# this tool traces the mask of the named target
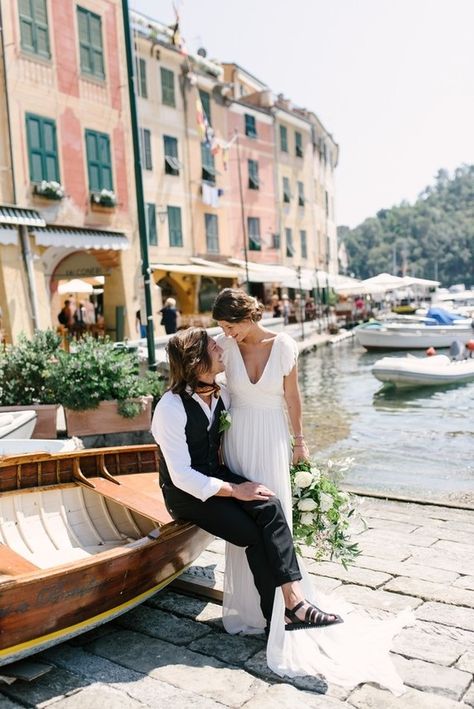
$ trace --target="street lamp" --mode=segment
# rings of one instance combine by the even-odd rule
[[[299,287],[300,301],[299,305],[300,309],[301,327],[301,332],[302,340],[306,339],[305,338],[305,334],[304,323],[305,311],[303,307],[302,283],[301,276],[301,265],[298,265],[296,271],[297,269],[297,276]]]

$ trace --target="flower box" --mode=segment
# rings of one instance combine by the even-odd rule
[[[0,412],[3,413],[18,411],[26,411],[30,410],[35,411],[37,415],[36,424],[32,435],[32,439],[55,439],[57,436],[57,418],[58,404],[30,404],[32,405],[14,406],[6,406],[0,407]]]
[[[145,405],[142,411],[136,416],[132,418],[127,418],[118,413],[117,400],[102,401],[97,408],[78,411],[65,408],[66,425],[68,436],[78,436],[95,435],[133,431],[149,430],[151,425],[152,402],[153,397],[147,396],[141,398]],[[140,399],[132,399],[132,401],[140,401]]]
[[[95,192],[91,193],[91,204],[93,208],[98,207],[112,209],[116,208],[117,202],[117,198],[115,193],[111,190],[102,189],[100,192]]]
[[[46,181],[44,180],[39,183],[34,185],[34,194],[37,196],[45,199],[58,201],[63,199],[65,195],[64,190],[61,184],[55,181]]]

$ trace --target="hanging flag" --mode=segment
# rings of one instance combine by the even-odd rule
[[[173,3],[173,7],[175,14],[175,24],[171,26],[172,34],[171,43],[178,49],[182,55],[187,56],[188,54],[184,39],[181,34],[180,27],[180,18],[178,9],[175,3]]]
[[[206,137],[206,133],[205,116],[202,104],[201,99],[198,92],[196,100],[196,117],[198,132],[200,136],[201,142],[204,142]]]

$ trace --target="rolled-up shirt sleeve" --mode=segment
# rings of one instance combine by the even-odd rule
[[[155,409],[151,429],[152,434],[160,447],[166,462],[169,474],[174,485],[185,492],[203,501],[213,496],[220,490],[223,481],[218,478],[207,476],[192,468],[190,456],[185,434],[186,414],[180,398],[168,391],[158,403]]]

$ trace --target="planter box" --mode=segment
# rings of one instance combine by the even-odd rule
[[[56,404],[49,405],[37,405],[0,407],[0,412],[8,412],[34,410],[37,414],[36,425],[31,438],[34,439],[56,439],[57,435],[57,424],[56,426],[58,405]]]
[[[117,401],[102,401],[97,409],[90,409],[81,411],[77,411],[65,408],[65,412],[67,431],[68,436],[82,436],[100,434],[134,431],[149,430],[151,423],[151,416],[152,396],[144,397],[146,405],[143,411],[137,416],[133,418],[126,418],[120,415],[117,410]]]

